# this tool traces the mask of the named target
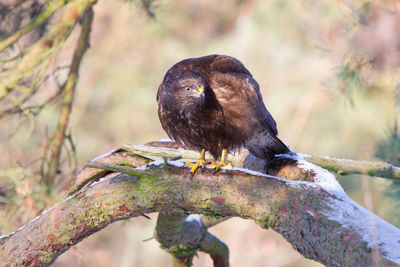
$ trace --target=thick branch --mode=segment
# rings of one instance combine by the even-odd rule
[[[193,258],[199,250],[208,253],[213,260],[215,267],[229,267],[229,249],[223,242],[213,235],[208,232],[206,225],[202,223],[205,218],[212,218],[207,216],[192,215],[187,216],[187,212],[179,211],[177,212],[160,212],[157,221],[157,225],[155,231],[155,236],[161,245],[161,247],[172,255],[175,266],[191,266]],[[212,220],[215,224],[218,220]],[[218,222],[222,222],[221,218]]]
[[[198,173],[192,182],[188,177],[189,169],[178,163],[171,162],[167,165],[162,162],[150,165],[146,168],[122,168],[118,171],[125,174],[114,174],[102,171],[106,177],[82,189],[76,194],[57,204],[12,234],[0,238],[0,261],[8,265],[43,265],[53,262],[57,256],[87,236],[101,229],[114,221],[137,216],[141,214],[159,211],[168,212],[183,212],[222,216],[235,216],[253,220],[264,228],[270,227],[282,235],[302,254],[329,266],[392,266],[400,264],[400,230],[386,222],[349,199],[338,183],[330,173],[301,159],[280,158],[272,164],[277,176],[300,180],[295,182],[240,169],[228,170],[212,175],[212,169],[206,169],[204,174]],[[129,160],[137,157],[121,151],[117,151],[99,158],[104,161],[108,158],[119,159],[119,164],[126,166],[133,165]],[[81,171],[88,174],[87,178],[91,180],[93,175],[100,179],[99,173],[85,169]],[[115,171],[119,166],[112,166]]]

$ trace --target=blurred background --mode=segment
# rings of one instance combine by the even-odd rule
[[[71,142],[63,148],[61,159],[62,166],[55,185],[61,188],[73,171],[89,160],[127,143],[139,144],[167,137],[160,125],[157,114],[156,91],[167,69],[182,59],[217,53],[231,55],[242,61],[260,84],[265,104],[276,120],[280,138],[296,152],[360,160],[384,160],[398,165],[400,147],[397,127],[398,119],[400,47],[400,5],[398,1],[327,0],[303,0],[299,1],[279,0],[225,0],[221,1],[201,0],[182,1],[174,0],[125,2],[121,1],[101,0],[94,7],[94,18],[91,35],[91,46],[82,60],[68,131]],[[57,199],[55,195],[45,197],[38,171],[46,139],[56,126],[59,114],[60,101],[52,101],[36,113],[22,112],[0,117],[0,234],[7,234],[31,219]],[[84,240],[59,257],[53,266],[173,266],[169,255],[160,248],[156,240],[142,241],[152,237],[157,214],[151,214],[152,221],[140,217],[115,223]],[[316,262],[306,259],[292,248],[288,242],[271,230],[265,231],[251,221],[233,218],[209,230],[230,247],[230,262],[232,266],[321,266]],[[400,228],[399,185],[386,179],[354,175],[338,178],[350,197],[386,220]],[[59,52],[58,66],[72,55],[67,48],[72,48],[78,33],[72,32],[65,49]],[[211,266],[211,261],[207,255],[200,253],[193,266]],[[43,83],[42,93],[34,97],[39,98],[50,91],[51,83]]]

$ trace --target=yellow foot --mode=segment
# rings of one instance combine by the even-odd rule
[[[190,171],[190,179],[192,179],[194,175],[198,168],[199,169],[200,167],[200,171],[203,172],[204,172],[204,167],[205,169],[206,164],[205,160],[200,160],[202,159],[198,160],[196,163],[190,162],[186,162],[186,165],[192,166],[191,170]]]
[[[203,149],[200,156],[199,160],[195,163],[190,162],[186,162],[186,165],[192,166],[191,170],[190,171],[190,179],[192,180],[193,177],[198,168],[200,168],[201,171],[204,172],[204,168],[206,167],[205,154],[205,149]]]
[[[215,162],[210,165],[212,167],[214,167],[213,174],[214,174],[223,167],[229,167],[233,168],[233,165],[229,162],[225,162],[225,161],[227,157],[227,149],[225,148],[222,150],[221,159],[219,162]]]
[[[213,171],[213,175],[214,174],[218,171],[223,167],[228,167],[233,168],[233,164],[229,162],[225,163],[227,162],[223,162],[219,161],[221,162],[216,162],[212,163],[208,166],[213,167],[214,167]]]

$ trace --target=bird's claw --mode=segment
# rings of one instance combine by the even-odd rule
[[[226,162],[215,162],[210,164],[210,167],[214,167],[213,171],[213,175],[214,174],[219,171],[222,167],[228,167],[233,168],[233,164],[230,162],[224,163]]]
[[[194,175],[198,168],[203,173],[204,173],[204,169],[206,165],[206,161],[201,159],[196,162],[197,163],[190,162],[186,162],[186,166],[187,165],[192,167],[190,171],[190,179],[192,179]]]

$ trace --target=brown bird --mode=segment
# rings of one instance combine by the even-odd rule
[[[232,57],[224,55],[210,55],[202,57],[186,59],[177,63],[169,69],[159,87],[157,95],[158,113],[163,129],[167,132],[168,136],[180,144],[194,150],[201,151],[200,160],[196,163],[188,163],[193,166],[190,172],[192,178],[198,167],[202,170],[205,166],[205,151],[209,151],[217,161],[221,154],[220,161],[212,164],[217,172],[223,166],[232,166],[226,162],[226,156],[228,152],[244,146],[254,155],[259,158],[270,160],[277,154],[289,153],[289,149],[277,136],[276,122],[264,105],[261,93],[258,84],[251,74],[240,61]]]

